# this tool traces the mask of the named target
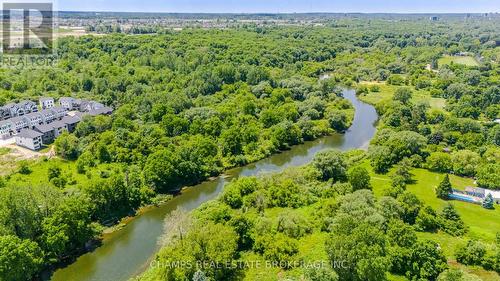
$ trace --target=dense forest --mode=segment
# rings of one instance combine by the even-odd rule
[[[178,211],[171,215],[179,231],[163,236],[164,247],[156,259],[160,265],[174,261],[218,263],[256,260],[275,262],[275,269],[287,276],[309,280],[382,280],[396,276],[413,280],[461,280],[469,280],[468,273],[455,266],[448,270],[450,255],[461,264],[477,266],[490,271],[500,271],[500,238],[494,230],[476,231],[459,208],[450,203],[439,209],[412,193],[416,173],[431,173],[440,177],[438,192],[431,191],[432,200],[445,203],[451,183],[446,173],[453,172],[452,183],[474,177],[481,188],[500,189],[500,124],[493,121],[500,117],[500,36],[497,19],[451,19],[444,21],[413,20],[394,22],[382,19],[350,18],[332,21],[325,27],[250,26],[220,30],[208,29],[163,30],[160,34],[68,37],[60,39],[58,68],[39,70],[0,69],[0,104],[31,98],[72,96],[93,99],[115,108],[112,116],[86,117],[73,134],[63,134],[53,145],[59,157],[7,165],[0,180],[0,280],[28,280],[46,268],[78,256],[92,239],[98,239],[104,225],[113,223],[147,205],[166,200],[162,195],[176,193],[184,186],[195,184],[230,168],[253,162],[303,142],[348,129],[354,116],[352,105],[340,95],[342,87],[356,88],[359,98],[375,105],[381,118],[369,151],[319,153],[312,164],[274,176],[240,179],[227,187],[222,197],[189,214]],[[191,267],[171,268],[159,266],[145,273],[144,280],[253,280],[259,270],[236,267]],[[468,242],[451,255],[442,250],[432,233],[451,241]],[[308,270],[300,264],[319,260],[330,264],[344,260],[349,267],[324,266],[319,270]],[[443,59],[465,56],[471,56],[476,64],[445,63]],[[309,259],[302,257],[301,244],[309,240]],[[475,206],[481,212],[493,212],[498,222],[498,211]],[[373,182],[377,177],[387,178],[387,183]],[[331,73],[328,79],[318,79],[323,73]]]

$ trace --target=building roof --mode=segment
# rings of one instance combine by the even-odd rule
[[[45,110],[41,110],[39,113],[43,115],[45,115],[49,114],[53,115],[54,113],[52,109],[43,109]]]
[[[62,111],[66,112],[67,110],[67,109],[61,106],[54,106],[56,107],[52,107],[50,110],[57,112],[64,112]]]
[[[11,124],[13,123],[9,120],[11,119],[7,119],[7,120],[0,121],[0,127],[1,127],[7,124]]]
[[[48,124],[49,125],[53,127],[51,128],[61,128],[66,127],[66,124],[60,121],[55,121]]]
[[[40,112],[31,112],[33,113],[29,113],[25,115],[23,116],[25,117],[29,117],[27,118],[33,117],[40,116]]]
[[[34,129],[39,132],[43,133],[47,133],[54,130],[53,126],[50,125],[52,124],[44,124],[40,125],[34,126]]]
[[[53,101],[54,99],[55,98],[47,97],[42,97],[38,100],[41,102],[48,101]]]
[[[66,124],[76,124],[80,122],[82,120],[79,117],[75,116],[66,116],[62,118],[61,121],[62,122]]]
[[[20,107],[21,106],[29,104],[36,104],[32,101],[26,100],[22,100],[24,101],[19,102]]]
[[[18,137],[26,138],[30,138],[32,139],[43,136],[43,134],[30,129],[26,129],[17,134]]]
[[[11,123],[26,122],[25,120],[25,116],[17,116],[19,117],[14,117],[9,119],[9,121],[13,122]]]
[[[109,107],[105,107],[101,108],[89,111],[88,113],[93,116],[105,114],[109,114],[113,112],[113,110]]]
[[[3,106],[5,109],[15,108],[13,107],[17,107],[19,106],[15,103],[9,103]]]

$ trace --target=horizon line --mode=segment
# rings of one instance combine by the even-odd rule
[[[469,14],[473,15],[490,14],[500,14],[500,11],[468,12],[352,12],[333,12],[329,11],[302,12],[162,12],[140,11],[119,11],[103,10],[99,11],[85,10],[57,10],[57,12],[78,13],[76,12],[85,13],[131,13],[154,14],[202,14],[211,15],[209,14],[218,15],[259,15],[263,14],[274,15],[305,14],[354,14],[377,15],[427,15],[431,14],[444,15],[465,15]]]

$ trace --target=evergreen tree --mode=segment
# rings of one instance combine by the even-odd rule
[[[449,194],[450,194],[453,192],[451,183],[450,182],[449,177],[447,174],[444,179],[439,185],[436,190],[436,194],[438,198],[444,199],[448,199]]]
[[[493,198],[490,192],[483,201],[482,204],[483,208],[488,209],[494,209],[494,203]]]

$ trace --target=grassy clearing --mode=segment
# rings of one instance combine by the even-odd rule
[[[487,210],[478,205],[457,201],[447,201],[437,198],[435,194],[435,187],[437,187],[444,177],[444,174],[434,173],[424,169],[416,169],[412,171],[416,183],[407,186],[408,191],[414,193],[422,201],[426,204],[439,211],[449,202],[454,205],[464,221],[470,228],[467,237],[477,239],[490,243],[494,241],[497,232],[500,231],[500,206],[493,210]],[[389,187],[391,183],[389,175],[380,175],[374,174],[369,163],[364,163],[365,167],[370,170],[372,177],[372,184],[374,192],[377,196],[382,196],[385,189]],[[458,177],[453,175],[449,178],[454,188],[463,189],[467,186],[474,186],[472,179]]]
[[[367,103],[375,105],[379,103],[387,102],[391,100],[396,90],[402,86],[389,85],[384,82],[360,82],[361,85],[371,86],[376,85],[380,88],[380,92],[371,92],[368,94],[359,96],[361,100]],[[413,102],[419,102],[423,101],[428,102],[431,108],[443,109],[445,105],[445,99],[441,98],[436,98],[432,97],[428,91],[422,90],[416,90],[414,89]]]
[[[485,270],[480,267],[470,267],[457,264],[454,256],[455,250],[458,246],[466,243],[470,239],[475,239],[480,240],[487,244],[491,247],[495,239],[496,233],[500,231],[500,208],[498,205],[495,210],[487,210],[478,205],[457,201],[449,201],[454,205],[469,229],[465,237],[454,237],[444,233],[418,233],[419,238],[428,239],[435,241],[440,244],[452,267],[458,267],[469,273],[477,276],[486,281],[500,281],[500,277],[497,273]],[[437,198],[434,189],[444,178],[444,174],[434,173],[424,169],[416,169],[412,171],[416,183],[408,185],[407,189],[416,195],[419,199],[439,212],[448,202]],[[377,197],[382,196],[385,189],[389,187],[391,183],[389,175],[378,175],[374,173],[368,162],[362,164],[369,170],[372,177],[371,181],[373,190]],[[463,189],[467,186],[475,186],[472,179],[451,175],[450,180],[454,188]],[[391,276],[389,280],[405,280],[404,277],[396,276]]]
[[[479,64],[477,60],[473,57],[469,56],[444,56],[438,60],[438,66],[440,67],[445,65],[456,64],[460,64],[468,66],[479,66]]]
[[[96,169],[92,170],[90,177],[86,174],[78,174],[76,167],[76,162],[72,161],[67,161],[57,158],[47,160],[46,158],[42,158],[35,161],[29,162],[31,173],[26,175],[17,173],[10,174],[7,178],[7,184],[14,184],[20,186],[32,186],[49,185],[50,183],[48,179],[48,171],[50,167],[56,166],[61,168],[62,174],[66,179],[67,183],[66,187],[71,187],[86,183],[94,179],[99,177],[99,175],[102,171],[106,171],[110,172],[120,167],[116,164],[105,164],[99,165]]]

